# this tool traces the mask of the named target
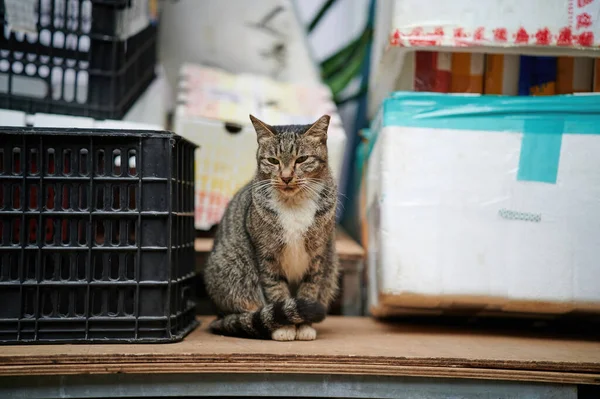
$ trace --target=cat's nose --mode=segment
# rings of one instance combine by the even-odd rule
[[[282,175],[281,179],[286,185],[290,183],[293,178],[294,177],[283,177]]]

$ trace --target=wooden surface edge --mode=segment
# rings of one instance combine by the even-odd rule
[[[42,375],[125,373],[144,373],[183,372],[186,368],[196,372],[210,373],[215,372],[227,373],[248,372],[301,373],[312,369],[316,374],[403,375],[411,370],[428,370],[423,376],[454,374],[458,370],[468,370],[462,378],[470,378],[480,370],[499,375],[544,375],[581,380],[582,376],[586,376],[586,380],[594,380],[600,384],[600,365],[593,363],[573,363],[538,361],[513,361],[499,362],[491,360],[476,360],[441,358],[406,359],[356,356],[348,357],[323,356],[255,355],[237,354],[221,355],[166,355],[115,356],[89,357],[82,356],[40,357],[33,356],[16,361],[9,358],[0,359],[0,375],[38,374]]]
[[[600,363],[572,363],[545,361],[518,361],[476,360],[460,358],[422,358],[416,359],[354,356],[348,357],[326,356],[254,355],[232,353],[225,355],[220,354],[204,355],[174,355],[170,354],[152,355],[133,355],[119,356],[115,355],[103,356],[62,356],[58,358],[54,356],[33,356],[14,360],[7,358],[0,358],[0,374],[4,368],[19,367],[73,367],[81,370],[89,366],[103,364],[118,367],[122,365],[136,365],[143,368],[149,365],[205,364],[220,365],[254,365],[264,363],[280,364],[285,366],[296,365],[320,365],[331,369],[336,367],[342,371],[346,368],[361,367],[375,367],[392,368],[397,367],[485,369],[491,370],[523,372],[554,372],[565,373],[567,369],[574,373],[596,374],[600,375]]]
[[[480,314],[527,314],[552,316],[575,312],[588,313],[600,313],[600,303],[592,303],[570,302],[566,303],[536,300],[522,300],[489,296],[465,295],[428,295],[408,293],[392,294],[380,293],[378,305],[371,308],[371,313],[376,317],[390,317],[396,315],[419,314],[440,314],[447,310],[456,309],[471,309]]]
[[[335,365],[325,365],[320,363],[302,364],[274,362],[262,362],[250,364],[239,363],[221,364],[216,364],[212,362],[196,363],[122,364],[101,363],[91,364],[83,373],[81,365],[41,365],[0,367],[0,377],[16,376],[69,375],[92,374],[180,374],[184,373],[213,374],[217,373],[228,374],[309,374],[406,377],[476,379],[503,381],[520,381],[565,384],[579,384],[600,385],[600,373],[580,373],[518,370],[505,370],[478,368],[394,366],[355,365],[341,369]]]

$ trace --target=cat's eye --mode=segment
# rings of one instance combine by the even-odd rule
[[[298,164],[305,162],[308,158],[308,156],[302,156],[298,158],[297,158],[295,162]]]
[[[269,157],[271,158],[267,158],[267,161],[272,164],[277,165],[279,164],[279,160],[276,158]]]

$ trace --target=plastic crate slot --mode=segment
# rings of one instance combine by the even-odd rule
[[[19,244],[20,240],[21,226],[21,222],[20,218],[14,218],[12,222],[13,223],[12,234],[12,243],[16,245],[17,244]]]
[[[45,243],[50,245],[53,244],[54,240],[54,222],[53,218],[50,217],[46,219],[45,228]]]
[[[61,221],[61,241],[63,245],[68,245],[70,242],[69,221],[65,219]]]
[[[136,221],[134,220],[129,220],[128,222],[127,220],[128,230],[128,236],[127,234],[128,239],[127,244],[130,245],[135,245],[136,243]]]
[[[119,280],[120,264],[119,259],[119,255],[115,254],[111,254],[109,257],[109,272],[110,270],[109,279],[112,280]]]
[[[119,306],[122,301],[122,295],[116,287],[109,287],[107,295],[108,302],[107,300],[107,312],[109,316],[119,316]]]
[[[56,195],[55,186],[53,183],[48,183],[46,190],[46,202],[45,206],[47,210],[54,210],[55,206],[55,199]]]
[[[136,150],[132,149],[128,151],[128,174],[131,176],[136,176]]]
[[[22,73],[24,69],[24,66],[22,62],[16,61],[12,64],[12,72],[18,75]],[[20,57],[22,57],[22,53],[18,54],[16,51],[13,55],[14,58],[18,60],[17,55],[20,55]]]
[[[3,245],[4,243],[4,223],[1,219],[0,221],[0,245]],[[0,209],[2,209],[1,206]]]
[[[114,186],[113,187],[113,201],[112,208],[115,210],[120,210],[121,208],[121,201],[120,186],[116,185]]]
[[[20,210],[21,208],[21,186],[20,184],[16,184],[14,185],[13,186],[13,195],[12,208],[15,210]]]
[[[105,230],[104,221],[98,219],[95,223],[95,241],[97,245],[103,246],[105,242]]]
[[[97,186],[96,189],[96,209],[99,210],[103,210],[104,208],[104,186]]]
[[[56,264],[55,260],[56,254],[47,254],[49,255],[45,255],[44,263],[43,278],[46,281],[51,281],[55,279],[56,271]]]
[[[118,220],[113,220],[108,223],[110,223],[112,227],[111,236],[112,244],[116,246],[119,246],[121,242],[121,224],[119,220],[117,219]]]
[[[38,224],[37,219],[33,218],[29,220],[29,243],[32,244],[37,244],[37,238]]]
[[[21,149],[17,147],[13,149],[13,160],[12,167],[14,176],[15,175],[19,175],[22,173],[21,166]]]
[[[82,185],[79,186],[79,210],[84,211],[88,210],[88,188],[82,184]]]
[[[86,274],[87,258],[88,254],[78,254],[77,257],[77,278],[79,281],[86,280]]]
[[[38,68],[38,73],[41,78],[46,79],[49,75],[50,68],[46,65],[40,65]],[[45,58],[41,57],[40,58],[40,62],[44,62],[43,59]]]
[[[52,68],[51,79],[51,95],[53,100],[60,100],[62,97],[62,84],[61,86],[62,79],[62,75],[64,70],[60,66],[56,66]],[[62,64],[62,59],[58,58],[59,57],[54,57],[54,63],[59,65]]]
[[[0,210],[4,209],[4,190],[5,186],[3,185],[4,184],[0,185]],[[1,239],[0,241],[1,243]]]
[[[36,149],[31,149],[30,154],[29,162],[30,170],[30,174],[35,175],[39,173],[38,158],[38,150]]]
[[[29,209],[33,211],[37,210],[38,208],[38,200],[39,188],[37,184],[31,184],[29,187]]]
[[[87,103],[88,97],[88,90],[87,90],[89,82],[89,76],[87,71],[80,71],[77,75],[76,101],[80,104],[84,104]],[[89,47],[89,38],[87,42]],[[80,45],[82,43],[80,40]],[[87,66],[84,67],[87,68]]]
[[[32,77],[36,74],[37,70],[36,65],[32,63],[28,63],[25,68],[25,72],[28,76]],[[39,81],[40,80],[34,79],[31,80],[35,80]],[[36,55],[32,55],[34,56]],[[36,57],[32,57],[34,58]]]
[[[0,147],[0,175],[3,175],[5,172],[5,168],[4,153],[4,149],[1,149]]]
[[[124,314],[128,316],[130,316],[134,315],[135,293],[135,289],[133,288],[128,288],[125,290],[124,301]]]
[[[88,159],[88,150],[84,148],[85,149],[80,149],[79,157],[79,161],[80,175],[83,176],[87,176],[89,172]]]
[[[55,151],[52,147],[47,150],[47,171],[48,175],[54,175],[55,173]]]
[[[24,279],[32,281],[31,280],[35,281],[36,279],[36,272],[38,259],[38,255],[37,252],[34,253],[30,252],[27,255],[26,267]]]
[[[66,254],[61,256],[60,271],[60,280],[65,281],[69,281],[71,278],[71,260],[69,255]]]
[[[73,298],[74,306],[74,311],[76,316],[80,317],[85,315],[86,297],[86,289],[84,288],[77,288],[74,292]]]
[[[127,280],[134,280],[135,276],[135,258],[133,254],[128,254],[125,256],[125,260],[126,274],[125,276]]]
[[[6,253],[2,254],[0,254],[0,281],[3,281],[8,280],[9,268],[9,258],[10,254]]]
[[[24,291],[24,299],[22,307],[22,313],[23,317],[28,318],[33,318],[35,315],[35,305],[37,297],[36,288],[26,288]]]
[[[70,208],[70,185],[65,183],[64,182],[62,189],[62,209],[65,210],[69,210]]]
[[[113,175],[116,176],[121,176],[122,172],[121,161],[121,152],[119,149],[115,149],[114,151],[113,149],[112,159]]]
[[[56,297],[58,292],[54,291],[54,292],[48,289],[42,289],[42,301],[41,305],[42,311],[42,317],[53,317],[56,306]]]
[[[95,257],[94,261],[93,274],[93,279],[97,281],[99,281],[103,280],[103,255],[101,254],[96,254]]]
[[[17,281],[19,278],[19,255],[15,253],[11,254],[10,254],[9,260],[8,271],[7,276],[9,281]]]
[[[64,87],[65,87],[64,92],[64,100],[68,102],[73,102],[75,99],[76,78],[76,74],[74,70],[69,68],[64,71],[64,78],[65,82]]]
[[[87,222],[84,220],[80,220],[78,221],[77,240],[78,244],[82,246],[87,246]]]
[[[133,185],[129,185],[129,194],[128,196],[129,200],[128,209],[133,211],[138,209],[137,208],[137,186]],[[0,199],[1,197],[1,192],[0,194]],[[1,199],[0,202],[1,204]]]
[[[104,150],[101,149],[97,151],[96,168],[96,174],[100,176],[106,175],[105,174],[105,154]]]
[[[71,160],[72,153],[71,149],[64,149],[63,152],[63,174],[67,176],[71,175],[72,173],[72,169],[71,171],[72,165],[72,158]]]
[[[58,289],[57,308],[57,312],[59,316],[64,317],[69,317],[71,314],[70,307],[72,294],[71,290],[67,289]]]
[[[105,303],[105,290],[97,288],[93,290],[92,295],[92,316],[101,316],[105,315],[106,304]]]

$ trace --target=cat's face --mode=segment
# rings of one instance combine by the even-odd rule
[[[286,197],[293,196],[299,193],[311,194],[321,184],[324,176],[328,172],[327,163],[327,130],[330,117],[325,115],[313,124],[309,125],[270,126],[250,115],[250,118],[256,130],[259,148],[257,153],[258,171],[260,180],[264,182],[264,186],[273,188]]]

